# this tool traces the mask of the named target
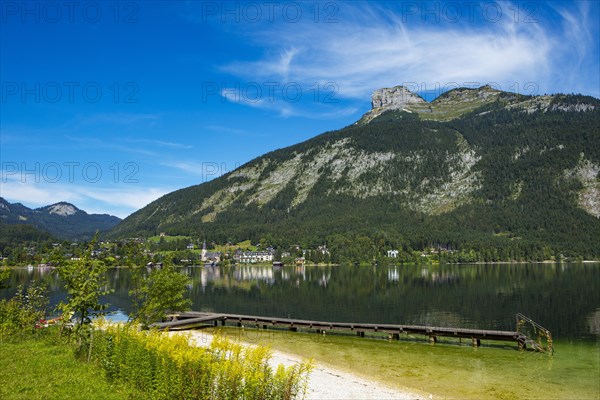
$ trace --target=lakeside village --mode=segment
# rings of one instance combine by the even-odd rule
[[[219,244],[186,236],[170,236],[163,232],[157,237],[98,241],[91,257],[100,259],[108,266],[127,266],[131,265],[152,267],[166,263],[182,266],[200,265],[215,266],[246,265],[272,265],[276,267],[287,265],[334,265],[351,262],[355,264],[376,265],[385,265],[412,262],[434,263],[457,252],[447,248],[438,246],[422,251],[413,251],[399,250],[388,246],[377,249],[356,247],[353,251],[357,255],[349,259],[341,252],[330,248],[325,244],[309,248],[304,248],[298,244],[285,248],[276,248],[263,239],[253,244],[249,239],[243,242]],[[12,246],[5,246],[0,249],[0,266],[11,267],[52,267],[51,258],[58,253],[66,260],[79,261],[89,243],[68,241],[56,242],[27,242]]]

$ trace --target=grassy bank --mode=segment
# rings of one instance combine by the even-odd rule
[[[188,343],[188,336],[168,336],[159,332],[109,326],[102,330],[95,330],[93,350],[89,353],[92,362],[85,362],[87,350],[78,358],[74,353],[74,346],[58,336],[58,329],[53,329],[35,334],[24,333],[0,338],[0,399],[168,399],[271,399],[290,400],[304,397],[308,376],[312,367],[308,362],[287,367],[279,366],[275,368],[268,367],[269,349],[262,347],[245,347],[220,337],[215,338],[209,348],[200,348]]]
[[[427,392],[443,398],[464,399],[600,399],[600,342],[572,343],[560,340],[555,342],[555,356],[532,352],[518,352],[515,346],[500,343],[474,348],[465,342],[461,347],[457,342],[432,345],[423,341],[393,341],[329,335],[325,336],[309,333],[294,333],[282,331],[265,331],[250,329],[225,328],[223,332],[231,339],[270,346],[274,349],[306,357],[313,357],[317,364],[326,364],[387,385],[402,390]]]
[[[65,344],[53,343],[49,340],[41,338],[29,338],[17,342],[0,341],[0,363],[1,367],[0,380],[0,398],[5,400],[14,399],[79,399],[83,400],[92,399],[114,399],[143,398],[140,393],[123,385],[110,384],[105,378],[100,367],[79,361],[74,357],[72,347]]]

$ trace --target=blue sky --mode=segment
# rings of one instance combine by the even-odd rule
[[[170,191],[205,182],[271,150],[295,144],[323,132],[351,124],[370,108],[370,93],[378,88],[404,84],[431,100],[445,90],[460,86],[477,87],[488,83],[503,90],[528,94],[571,92],[600,97],[600,13],[597,1],[569,2],[286,2],[134,1],[26,2],[1,0],[0,5],[0,75],[2,86],[0,105],[0,197],[34,207],[66,200],[89,212],[106,213],[124,217]]]

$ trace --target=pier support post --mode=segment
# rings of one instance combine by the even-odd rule
[[[392,339],[399,340],[400,338],[400,334],[398,333],[393,333],[392,335]]]
[[[476,338],[472,338],[472,346],[474,347],[478,347],[482,344],[481,343],[480,339]]]
[[[437,343],[437,337],[435,336],[430,336],[429,339],[430,343],[434,344]]]
[[[356,334],[357,332],[357,336],[362,337],[366,336],[365,335],[365,332],[363,331],[357,331]]]

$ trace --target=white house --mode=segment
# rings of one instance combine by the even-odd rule
[[[247,251],[243,252],[239,251],[234,254],[234,261],[241,263],[252,263],[265,262],[269,262],[273,261],[274,257],[274,251]]]

